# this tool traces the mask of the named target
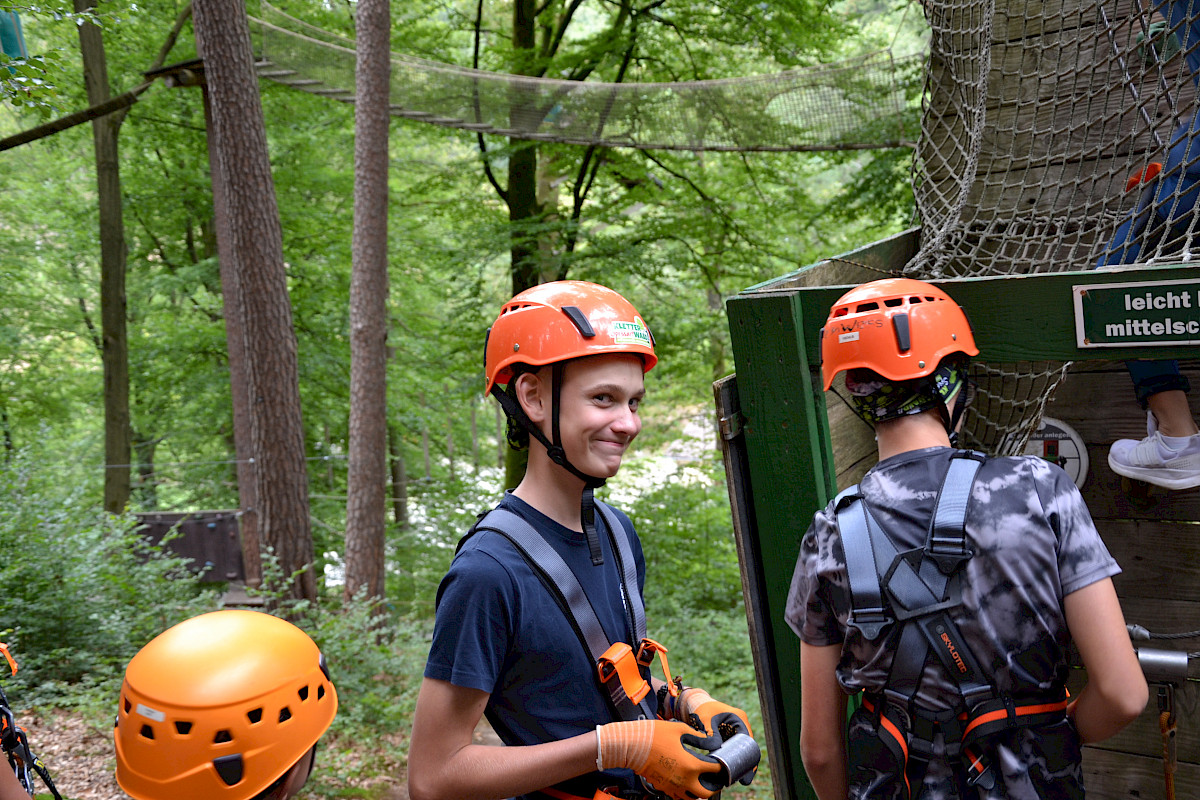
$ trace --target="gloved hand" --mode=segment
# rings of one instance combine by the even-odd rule
[[[723,786],[720,779],[721,765],[714,759],[704,759],[683,746],[688,744],[708,752],[720,746],[720,740],[714,737],[700,737],[695,730],[680,722],[657,720],[606,723],[597,727],[598,746],[597,769],[627,768],[649,781],[655,789],[677,800],[705,800]]]
[[[715,700],[703,689],[691,687],[682,690],[675,702],[675,718],[711,735],[718,733],[718,725],[727,724],[734,726],[734,732],[740,732],[753,737],[746,712]]]

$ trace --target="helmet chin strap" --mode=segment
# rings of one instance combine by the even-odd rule
[[[513,399],[496,385],[492,386],[491,393],[498,401],[506,413],[545,447],[548,456],[553,462],[584,482],[584,488],[581,500],[581,522],[589,548],[589,555],[594,566],[602,565],[604,560],[595,523],[595,507],[594,490],[606,484],[606,479],[586,474],[570,463],[560,442],[559,413],[563,366],[562,361],[552,364],[552,440],[547,438],[541,429],[532,422],[518,402]]]
[[[958,447],[958,427],[967,407],[967,383],[964,375],[963,383],[954,396],[952,410],[946,408],[946,404],[942,403],[938,407],[952,447]]]

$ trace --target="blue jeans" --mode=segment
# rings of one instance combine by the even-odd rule
[[[1148,237],[1163,238],[1171,234],[1181,237],[1185,234],[1200,196],[1200,108],[1190,120],[1173,132],[1166,160],[1158,177],[1144,187],[1137,206],[1117,228],[1107,248],[1097,261],[1095,267],[1135,263]],[[1200,0],[1160,0],[1153,8],[1167,20],[1168,29],[1179,38],[1184,59],[1193,80],[1200,88]],[[1148,397],[1163,391],[1174,390],[1190,391],[1190,384],[1180,371],[1176,360],[1131,360],[1126,362],[1139,405],[1146,409]],[[1151,228],[1150,236],[1145,235],[1148,224]]]

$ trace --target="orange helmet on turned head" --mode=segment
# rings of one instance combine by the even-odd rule
[[[491,392],[493,386],[506,384],[512,377],[512,365],[525,364],[536,367],[580,357],[610,353],[630,353],[642,356],[644,371],[649,371],[657,362],[652,335],[636,308],[616,291],[597,284],[581,281],[557,281],[536,286],[522,292],[504,304],[497,319],[489,331],[485,351],[486,392]]]
[[[242,610],[227,610],[201,615],[169,628],[142,648],[128,664],[121,692],[115,730],[118,783],[125,792],[138,800],[248,800],[269,787],[302,758],[328,728],[338,709],[337,695],[316,644],[295,625],[267,614]]]
[[[820,342],[824,388],[828,390],[838,372],[859,368],[868,369],[891,381],[905,381],[932,375],[944,358],[952,354],[978,355],[970,325],[963,310],[940,288],[921,281],[903,278],[877,280],[852,289],[836,301],[822,330]]]

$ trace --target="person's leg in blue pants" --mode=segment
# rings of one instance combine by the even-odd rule
[[[1200,485],[1200,436],[1188,403],[1189,384],[1175,360],[1135,360],[1126,362],[1139,405],[1148,410],[1148,436],[1142,440],[1117,440],[1110,449],[1109,463],[1116,473],[1177,489]],[[1138,205],[1118,227],[1108,247],[1095,266],[1135,263],[1148,239],[1184,239],[1193,220],[1200,195],[1200,108],[1189,121],[1174,131],[1161,173],[1144,186]],[[1167,29],[1179,38],[1182,54],[1192,79],[1200,88],[1200,0],[1159,1],[1153,8],[1167,20]]]

